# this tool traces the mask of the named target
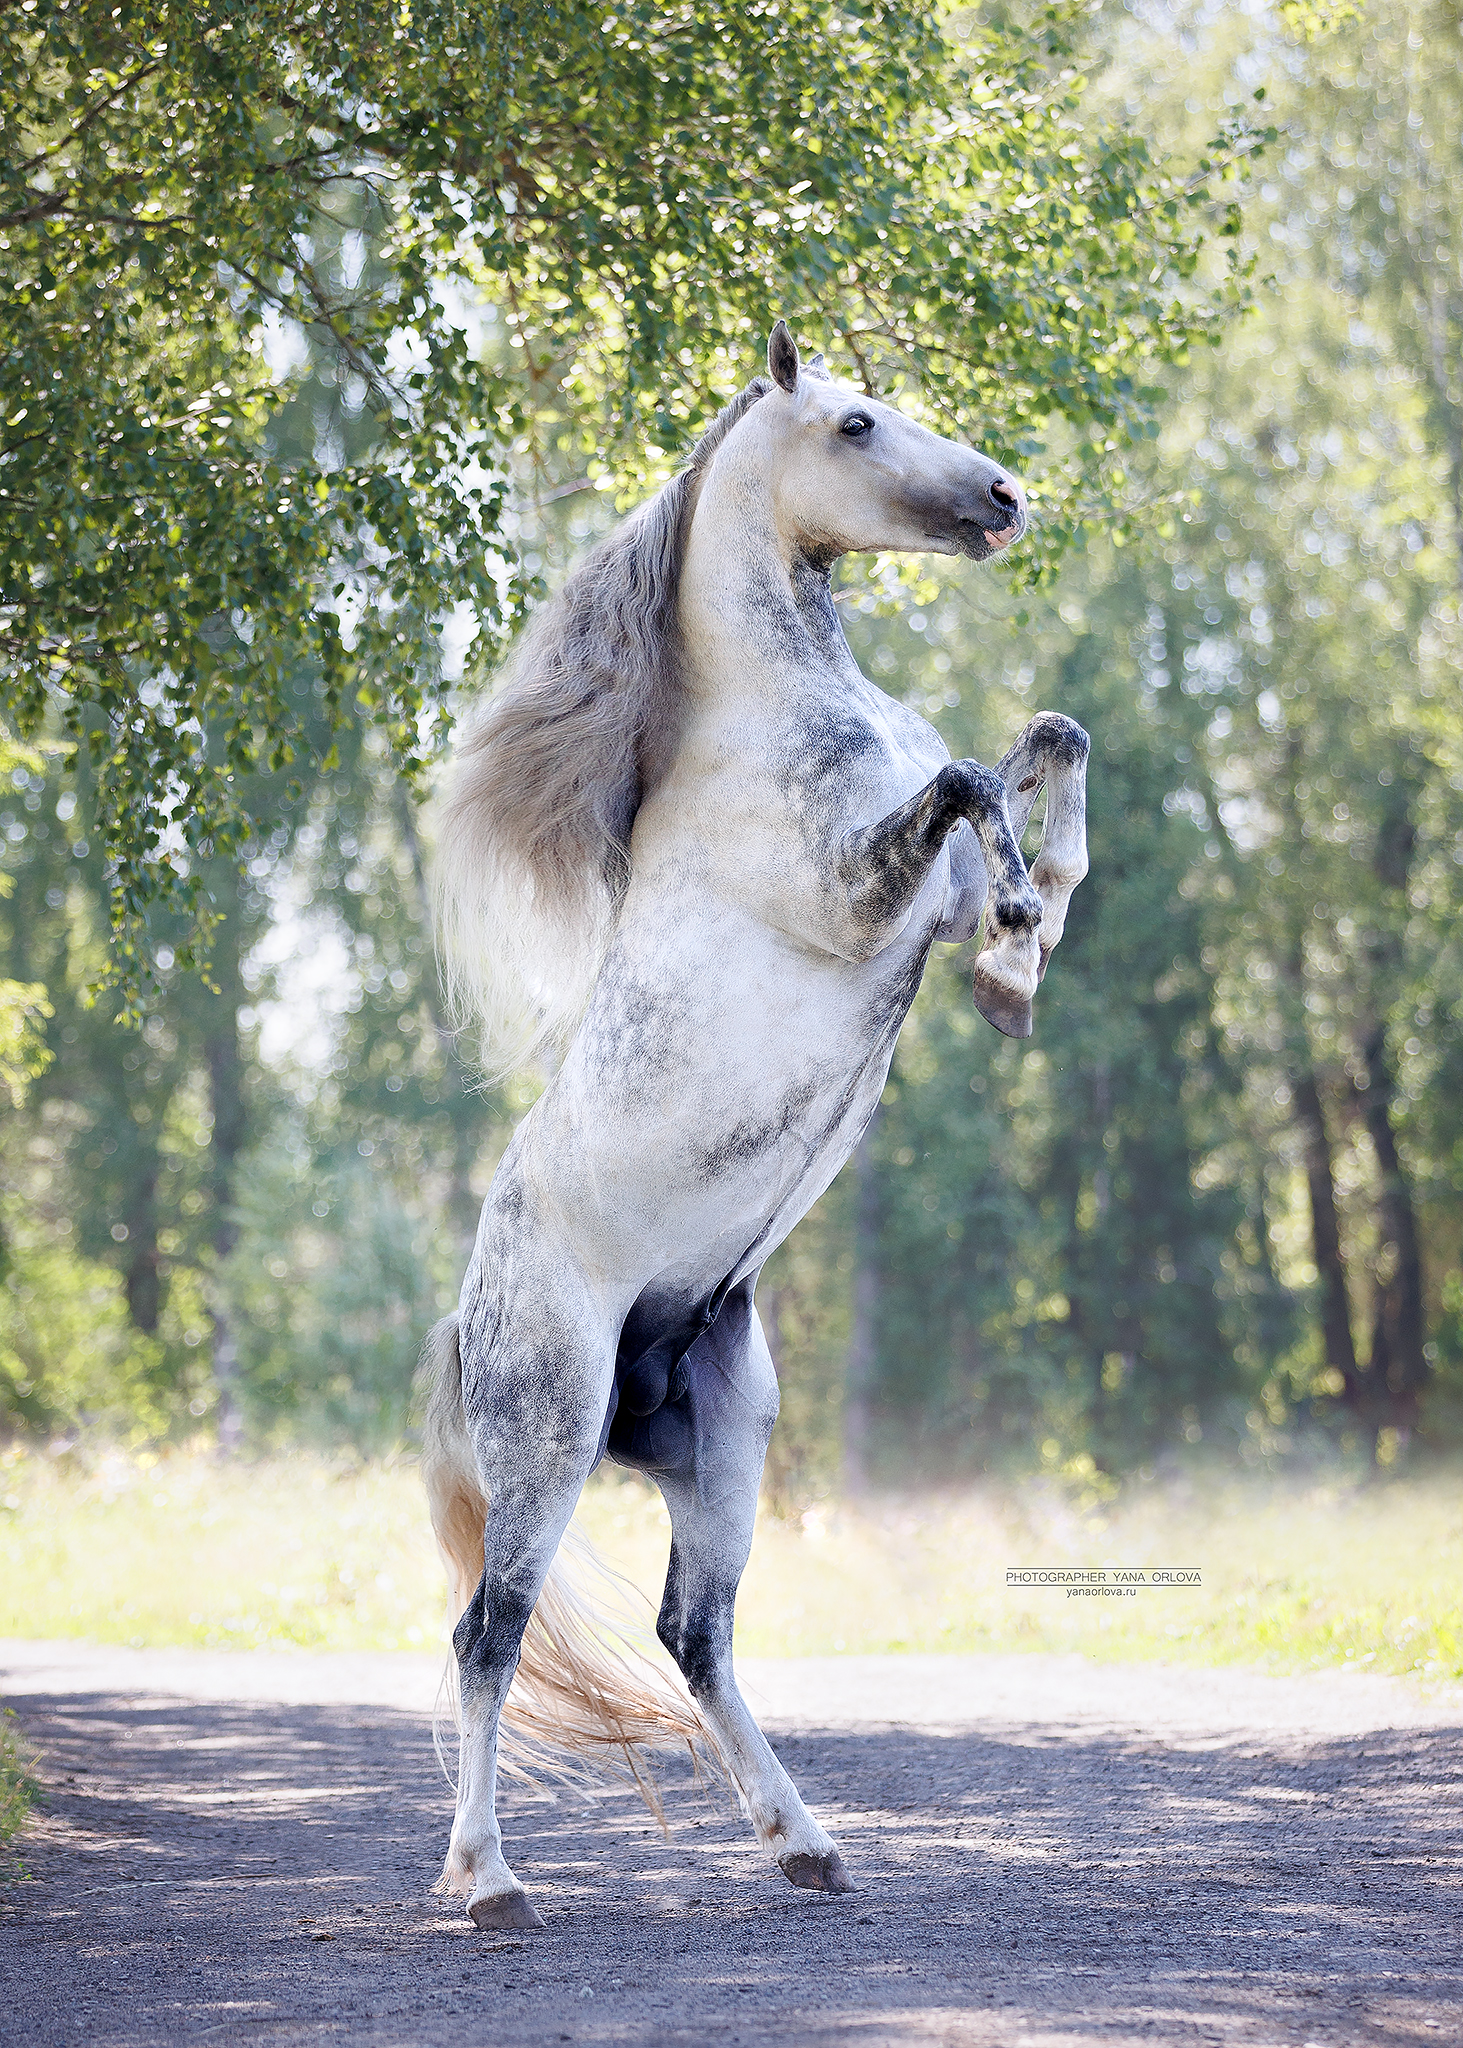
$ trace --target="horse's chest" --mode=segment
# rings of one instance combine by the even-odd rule
[[[714,904],[723,901],[780,932],[802,929],[808,910],[842,887],[838,857],[847,834],[889,814],[923,787],[928,778],[919,764],[891,748],[879,735],[826,733],[812,735],[805,746],[767,760],[749,760],[734,774],[712,776],[669,806],[658,804],[643,833],[637,828],[633,867],[649,884],[638,896],[676,902],[676,916],[714,923]],[[755,963],[738,954],[735,964],[755,972]]]

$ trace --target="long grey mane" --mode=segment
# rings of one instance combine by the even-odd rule
[[[728,404],[699,441],[685,467],[592,551],[523,635],[484,714],[464,735],[438,817],[437,934],[446,985],[457,1021],[479,1025],[484,1070],[499,1075],[562,1039],[579,1014],[605,950],[630,873],[630,830],[673,745],[681,690],[676,601],[687,537],[701,477],[727,434],[771,385],[758,376]]]

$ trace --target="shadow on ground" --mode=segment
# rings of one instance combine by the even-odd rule
[[[417,2048],[559,2044],[1086,2043],[1382,2043],[1462,2041],[1463,1728],[1379,1735],[1345,1743],[1184,1747],[1018,1729],[959,1734],[792,1732],[775,1739],[789,1770],[841,1839],[860,1890],[838,1901],[796,1893],[767,1865],[726,1801],[707,1797],[674,1760],[664,1772],[669,1840],[628,1792],[542,1804],[512,1791],[504,1798],[507,1852],[549,1924],[543,1937],[482,1936],[432,1892],[452,1804],[421,1716],[377,1708],[222,1704],[78,1694],[11,1700],[41,1754],[47,1809],[23,1850],[32,1877],[0,1890],[0,2039],[33,2048],[78,2044],[346,2041]]]

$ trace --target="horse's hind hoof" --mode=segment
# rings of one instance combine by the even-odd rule
[[[848,1894],[854,1889],[850,1876],[839,1852],[835,1848],[822,1856],[809,1852],[794,1853],[781,1860],[779,1866],[790,1882],[798,1888],[835,1894]]]
[[[520,1887],[509,1891],[470,1902],[467,1910],[472,1921],[479,1930],[511,1930],[524,1931],[543,1930],[545,1923]]]
[[[993,976],[983,972],[978,962],[973,978],[973,999],[978,1012],[999,1031],[1010,1037],[1023,1039],[1032,1035],[1033,1013],[1030,997],[1016,995]]]

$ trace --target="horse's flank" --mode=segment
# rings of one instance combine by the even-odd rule
[[[524,635],[486,712],[463,738],[440,813],[436,872],[438,941],[444,976],[456,1020],[479,1028],[484,1071],[499,1076],[563,1040],[576,1022],[601,961],[629,875],[629,841],[636,814],[673,751],[682,688],[677,628],[677,595],[689,527],[701,478],[722,440],[771,385],[758,376],[722,410],[681,471],[593,551]]]

